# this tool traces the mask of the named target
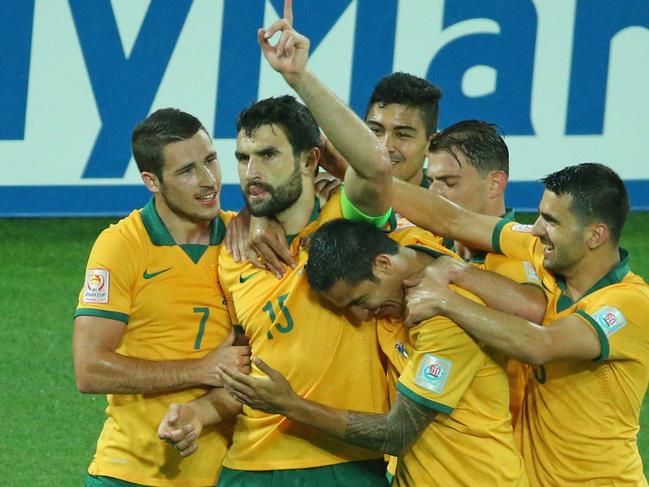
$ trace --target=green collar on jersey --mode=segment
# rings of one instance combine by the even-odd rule
[[[172,237],[164,223],[161,219],[155,207],[153,196],[146,205],[142,208],[141,213],[142,221],[153,244],[160,246],[173,246],[178,245]],[[210,237],[210,241],[209,245],[218,245],[223,241],[226,231],[225,225],[220,215],[211,222]],[[197,244],[187,244],[195,248]]]
[[[607,286],[619,283],[630,271],[629,259],[630,255],[627,250],[620,248],[619,251],[620,259],[620,263],[598,281],[580,298],[577,301],[594,292]],[[557,285],[561,289],[561,294],[557,302],[557,311],[560,312],[565,310],[574,305],[576,301],[565,295],[566,286],[565,279],[559,276],[555,276]]]
[[[321,207],[319,198],[315,196],[314,202],[314,206],[312,212],[306,225],[304,226],[306,227],[317,219],[321,211]],[[290,246],[292,242],[299,234],[298,232],[297,234],[287,235],[287,241]]]
[[[482,250],[477,252],[468,260],[463,258],[465,261],[476,264],[481,264],[485,262],[488,252]],[[515,220],[515,210],[511,209],[507,209],[505,214],[501,218],[504,223],[505,224]],[[443,246],[448,249],[456,253],[455,244],[454,240],[445,238],[443,242]]]
[[[449,255],[439,251],[426,246],[414,244],[412,245],[408,245],[405,247],[427,254],[435,259],[443,256],[447,256]]]

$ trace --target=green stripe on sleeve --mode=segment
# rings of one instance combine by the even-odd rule
[[[500,239],[501,233],[505,225],[511,222],[511,220],[505,217],[497,223],[494,229],[492,236],[492,244],[493,250],[497,253],[502,254],[502,250],[500,244]]]
[[[129,320],[129,315],[125,313],[104,310],[89,308],[77,308],[74,315],[75,318],[79,316],[93,316],[110,319],[123,322],[123,323],[128,324]]]
[[[609,356],[610,351],[610,347],[607,335],[598,323],[589,314],[579,308],[576,313],[587,321],[588,324],[593,327],[597,334],[600,342],[601,350],[600,356],[593,361],[600,363],[606,360]]]
[[[344,218],[351,220],[367,222],[379,228],[384,227],[392,214],[392,210],[391,208],[384,214],[380,216],[372,216],[368,215],[354,205],[348,198],[345,191],[345,187],[343,185],[341,196],[341,208]]]
[[[397,390],[405,396],[411,400],[429,409],[432,409],[445,414],[449,415],[453,412],[453,408],[449,406],[427,399],[419,395],[407,387],[401,382],[397,382]]]

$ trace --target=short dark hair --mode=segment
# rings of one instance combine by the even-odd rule
[[[192,115],[175,108],[166,108],[155,111],[144,120],[135,126],[132,133],[132,149],[134,158],[140,172],[148,171],[154,174],[161,180],[164,161],[163,154],[164,147],[170,143],[190,139],[201,129],[209,136],[207,131],[198,119]]]
[[[587,224],[596,221],[604,222],[608,226],[613,244],[618,244],[629,210],[629,201],[626,187],[618,174],[608,167],[599,163],[588,162],[566,167],[541,179],[546,189],[558,195],[567,194],[572,196],[571,209],[581,221]]]
[[[470,164],[484,177],[491,171],[502,171],[509,176],[509,154],[507,146],[498,131],[497,125],[479,120],[464,120],[450,126],[433,136],[429,148],[430,152],[446,151],[458,160],[454,150],[458,150],[466,156]]]
[[[293,153],[296,157],[304,152],[320,145],[320,131],[317,123],[308,108],[300,103],[293,96],[285,95],[278,97],[271,97],[254,103],[240,112],[236,127],[238,132],[243,130],[246,135],[250,135],[261,126],[274,124],[280,126],[284,131],[292,147]]]
[[[373,273],[373,266],[375,258],[381,254],[388,254],[393,255],[398,252],[399,244],[390,238],[380,229],[366,222],[341,219],[336,219],[326,223],[313,233],[310,239],[309,248],[309,256],[306,266],[307,278],[312,289],[317,292],[326,292],[337,282],[343,280],[352,286],[366,280],[376,280]]]
[[[366,115],[374,104],[388,105],[393,103],[405,105],[419,110],[426,129],[427,137],[437,131],[439,107],[438,106],[442,93],[440,89],[427,80],[404,72],[396,72],[381,79],[375,87],[372,93],[367,109]]]

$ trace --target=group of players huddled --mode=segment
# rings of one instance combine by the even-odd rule
[[[293,29],[290,0],[282,19],[257,34],[263,55],[302,99],[304,106],[289,95],[257,101],[239,113],[235,156],[246,207],[237,214],[220,210],[221,168],[211,139],[198,119],[175,108],[157,110],[133,129],[132,148],[143,182],[154,195],[147,205],[100,233],[90,255],[75,317],[73,350],[78,388],[85,393],[108,393],[107,417],[85,486],[411,486],[647,486],[637,442],[640,410],[649,379],[649,287],[630,270],[628,253],[618,245],[630,203],[623,183],[614,171],[596,162],[568,166],[542,179],[545,188],[535,225],[522,225],[505,205],[509,152],[495,125],[477,120],[461,121],[437,133],[439,90],[426,80],[402,72],[389,75],[376,85],[363,122],[306,68],[310,41]]]

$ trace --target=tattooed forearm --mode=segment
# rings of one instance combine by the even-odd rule
[[[436,412],[418,404],[399,393],[395,404],[387,415],[356,412],[350,411],[347,416],[347,425],[344,439],[349,443],[366,448],[398,456],[408,449],[434,417]]]

